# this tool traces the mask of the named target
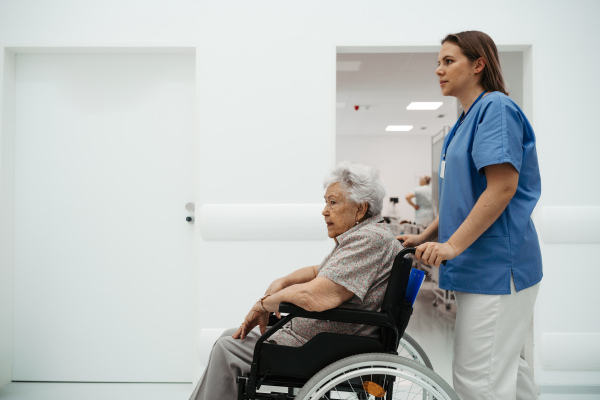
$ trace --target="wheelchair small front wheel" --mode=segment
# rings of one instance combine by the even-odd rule
[[[438,375],[424,365],[400,356],[381,353],[367,353],[349,357],[336,362],[328,366],[311,378],[296,396],[296,400],[342,399],[346,400],[367,399],[406,400],[410,399],[447,400],[459,400],[459,398],[450,386]]]

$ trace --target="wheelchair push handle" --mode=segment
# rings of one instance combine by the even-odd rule
[[[416,250],[416,248],[414,247],[405,247],[407,248],[403,248],[398,255],[400,255],[403,257],[408,254],[415,254]],[[442,265],[446,265],[447,260],[443,260],[441,263]],[[405,243],[401,240],[399,240],[401,244]]]
[[[408,247],[402,249],[399,254],[400,255],[403,257],[408,254],[415,254],[416,250],[416,248],[412,247]],[[403,243],[401,240],[401,244]]]

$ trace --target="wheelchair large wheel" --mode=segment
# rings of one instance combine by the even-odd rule
[[[367,400],[379,399],[394,400],[424,399],[431,400],[459,400],[459,398],[450,386],[438,375],[430,369],[421,364],[400,356],[380,353],[366,353],[346,358],[332,364],[322,370],[310,379],[297,395],[295,400],[318,400],[322,399]]]
[[[433,367],[428,357],[425,352],[419,344],[410,335],[405,332],[402,337],[399,344],[398,351],[398,355],[402,356],[406,358],[411,359],[419,363],[424,365],[433,370]]]

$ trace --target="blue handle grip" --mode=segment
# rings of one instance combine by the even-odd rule
[[[412,268],[410,273],[406,292],[405,296],[405,300],[413,304],[414,304],[416,298],[419,290],[424,280],[425,276],[425,272],[414,268]]]

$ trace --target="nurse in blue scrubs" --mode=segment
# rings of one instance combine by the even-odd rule
[[[436,71],[443,96],[455,96],[465,110],[445,140],[439,173],[440,212],[438,217],[421,235],[404,235],[398,238],[405,240],[405,246],[417,246],[416,257],[427,263],[439,267],[443,259],[449,261],[440,267],[440,288],[455,291],[457,304],[453,368],[453,386],[462,400],[476,400],[537,399],[537,392],[530,366],[522,357],[525,340],[531,328],[533,309],[542,276],[542,263],[538,237],[530,216],[542,192],[533,130],[522,110],[508,97],[503,80],[496,46],[488,35],[477,30],[448,35],[442,42]]]

